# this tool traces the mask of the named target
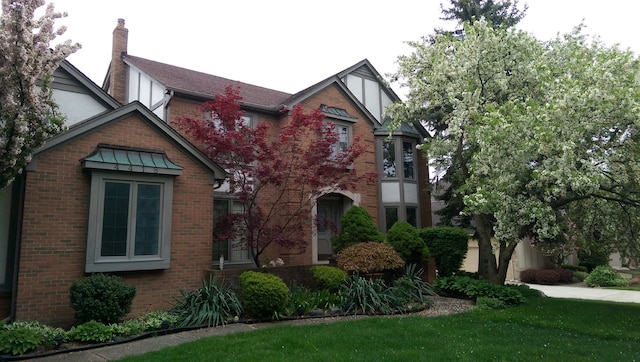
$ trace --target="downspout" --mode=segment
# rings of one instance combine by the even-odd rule
[[[21,248],[21,240],[23,216],[24,207],[25,191],[27,175],[27,171],[24,171],[21,177],[16,178],[17,184],[14,188],[14,193],[12,197],[12,204],[16,205],[17,209],[15,212],[15,219],[12,223],[15,229],[13,237],[15,247],[14,254],[14,260],[12,280],[12,284],[11,305],[9,319],[14,322],[17,310],[17,295],[18,289],[19,271]]]

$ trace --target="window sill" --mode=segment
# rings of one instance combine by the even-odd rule
[[[130,271],[153,270],[169,269],[170,265],[170,260],[166,259],[145,259],[147,260],[125,261],[97,261],[93,263],[87,263],[85,266],[85,272],[89,273],[92,272],[107,272]]]

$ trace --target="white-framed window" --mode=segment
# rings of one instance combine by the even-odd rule
[[[386,177],[393,178],[397,177],[396,153],[395,150],[395,140],[384,140],[382,149],[383,151],[382,167],[383,175]]]
[[[257,117],[252,114],[245,114],[240,117],[241,122],[245,127],[254,128],[257,126]],[[216,118],[212,118],[212,114],[209,112],[205,112],[204,117],[206,121],[213,121],[214,126],[217,130],[221,130],[222,126],[222,122]]]
[[[415,152],[416,148],[415,143],[407,141],[403,141],[402,155],[403,159],[403,163],[404,179],[415,179]]]
[[[353,137],[352,134],[352,125],[347,123],[330,120],[332,121],[327,121],[334,126],[338,136],[336,143],[332,147],[332,158],[336,158],[341,152],[343,152],[351,145]]]
[[[416,147],[415,142],[408,140],[403,140],[396,138],[391,139],[382,139],[381,144],[382,154],[380,167],[382,174],[385,178],[398,178],[402,177],[406,180],[415,180],[416,176],[415,162],[416,152]],[[399,142],[403,146],[399,149]]]
[[[220,257],[223,257],[225,263],[242,263],[251,262],[250,250],[245,238],[239,236],[222,240],[218,235],[223,234],[227,232],[227,223],[224,222],[224,218],[228,215],[233,214],[242,214],[246,211],[244,205],[239,201],[229,198],[225,198],[214,196],[214,231],[213,264],[219,263]],[[237,222],[233,227],[242,228]]]
[[[103,272],[166,269],[170,266],[171,225],[174,177],[167,175],[156,175],[92,170],[87,247],[87,254],[85,268],[85,272]]]

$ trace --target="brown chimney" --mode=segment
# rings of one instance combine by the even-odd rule
[[[127,54],[128,30],[125,26],[125,20],[120,18],[116,27],[113,32],[112,55],[110,70],[109,87],[108,93],[118,101],[124,105],[126,102],[126,67],[122,57]]]

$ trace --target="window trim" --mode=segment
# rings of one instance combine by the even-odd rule
[[[381,160],[379,165],[380,171],[380,175],[381,173],[383,179],[390,180],[395,180],[399,178],[397,152],[397,143],[396,139],[392,138],[391,139],[387,138],[383,138],[381,142],[381,147],[380,145],[381,153]],[[384,163],[386,159],[385,156],[385,144],[393,144],[393,161],[394,175],[392,176],[387,175],[385,171]]]
[[[402,182],[415,182],[417,179],[417,171],[418,173],[417,165],[418,161],[417,156],[416,142],[415,141],[405,137],[384,137],[379,139],[378,147],[380,148],[380,157],[377,167],[381,175],[383,180],[399,180]],[[384,169],[384,163],[385,159],[384,150],[385,143],[393,143],[394,147],[395,176],[387,176]],[[405,177],[406,173],[404,153],[404,144],[410,144],[413,151],[412,171],[413,177]]]
[[[402,160],[402,178],[405,180],[417,180],[417,159],[416,154],[417,150],[415,141],[405,138],[400,139],[402,146],[401,152]],[[411,171],[412,177],[406,177],[407,169],[405,166],[405,147],[404,149],[405,144],[409,144],[412,151],[412,166]]]
[[[331,154],[332,159],[336,157],[339,152],[340,135],[339,128],[344,126],[347,130],[347,148],[353,145],[353,137],[354,139],[353,132],[354,132],[353,127],[353,123],[332,118],[327,118],[325,122],[333,124],[334,129],[338,134],[338,139],[332,146],[332,156]]]
[[[89,215],[85,272],[104,272],[149,270],[168,269],[170,265],[173,193],[174,177],[167,175],[151,175],[134,173],[114,172],[109,172],[97,170],[92,170],[89,209]],[[109,181],[117,181],[162,184],[160,219],[160,233],[158,243],[158,255],[147,255],[141,256],[129,255],[131,248],[131,240],[127,239],[127,255],[123,257],[104,257],[100,255],[101,247],[102,216],[104,207],[104,195],[105,183]],[[135,199],[129,201],[134,204]]]

